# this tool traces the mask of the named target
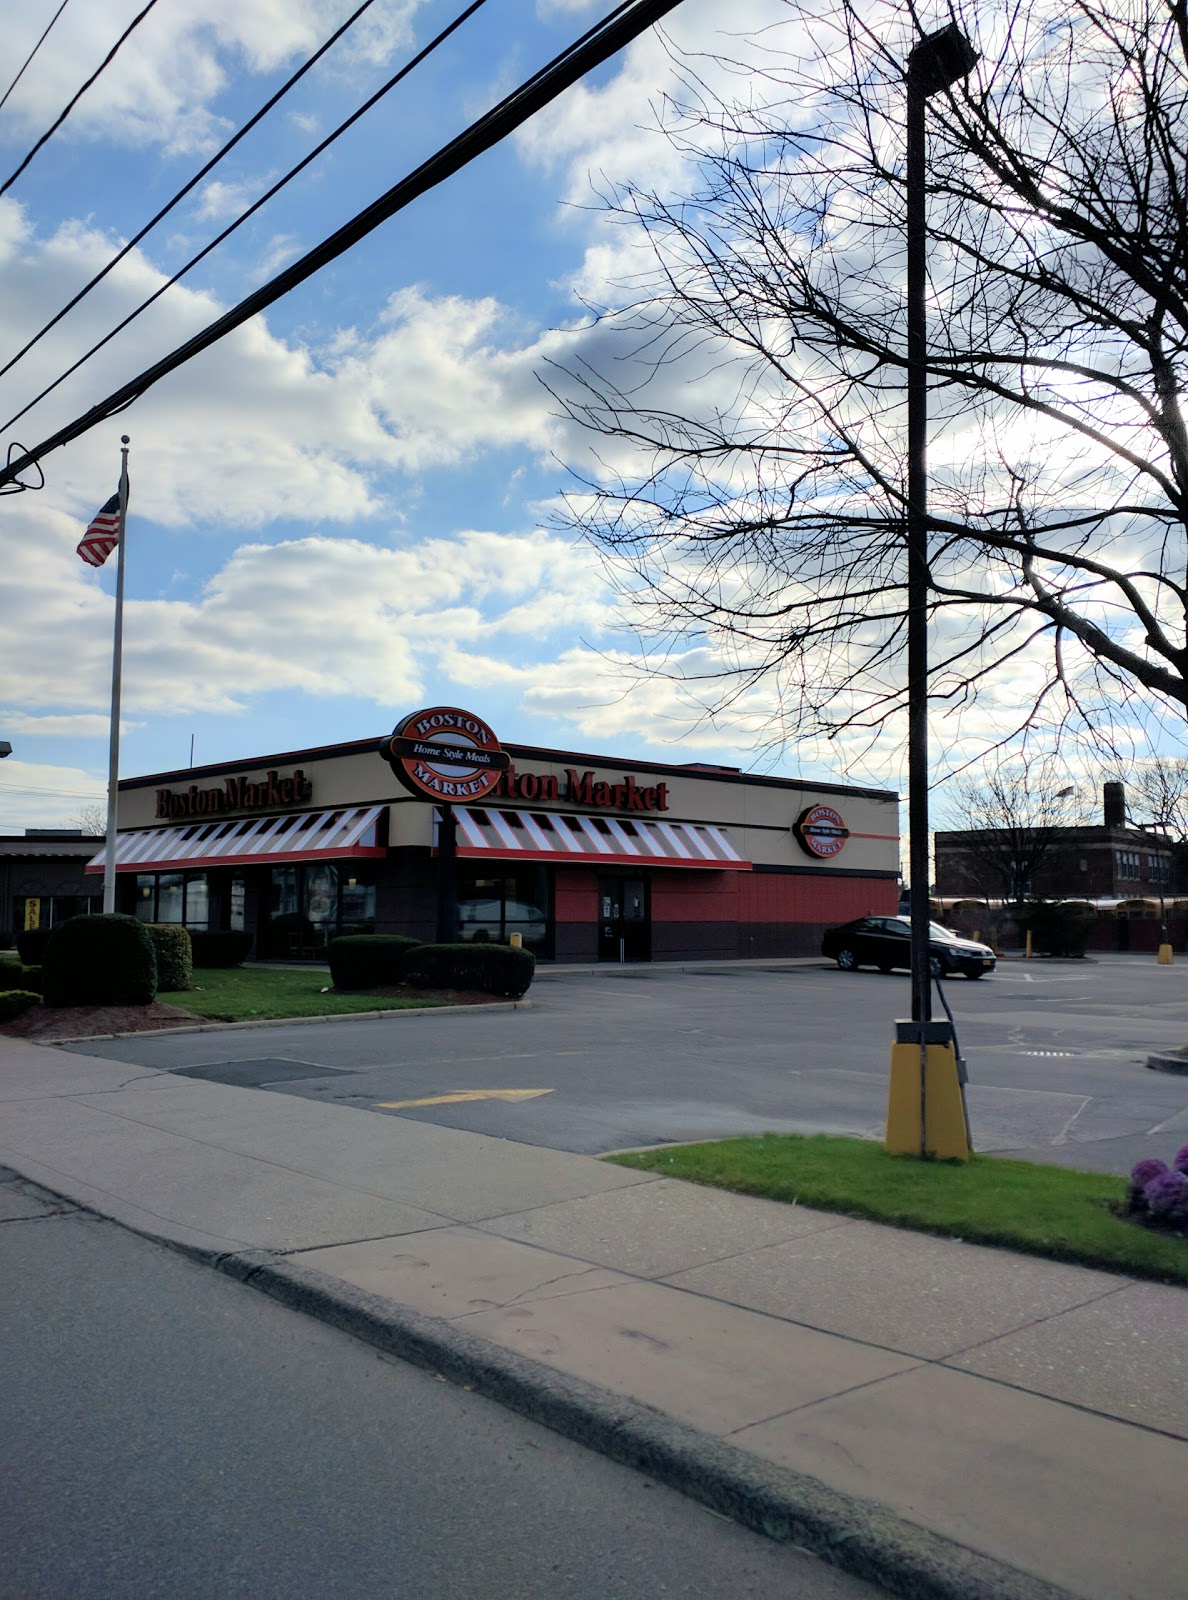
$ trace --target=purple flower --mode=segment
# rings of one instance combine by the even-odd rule
[[[1145,1188],[1151,1181],[1169,1171],[1165,1162],[1158,1158],[1146,1158],[1135,1164],[1130,1173],[1132,1182]]]
[[[1151,1180],[1146,1187],[1146,1197],[1151,1212],[1156,1215],[1165,1215],[1188,1208],[1188,1177],[1179,1172],[1166,1172]]]
[[[1184,1145],[1177,1153],[1173,1161],[1173,1167],[1181,1173],[1188,1174],[1188,1145]]]

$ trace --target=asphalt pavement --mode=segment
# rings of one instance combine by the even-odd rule
[[[1188,1470],[1188,1350],[1185,1290],[706,1189],[539,1145],[445,1126],[426,1118],[196,1078],[144,1064],[0,1039],[0,1161],[67,1199],[159,1240],[286,1305],[502,1404],[776,1539],[808,1548],[896,1593],[939,1600],[1132,1600],[1188,1595],[1183,1558],[1183,1486]],[[456,1019],[429,1014],[384,1025],[391,1049],[425,1048]],[[261,1048],[249,1029],[199,1036],[244,1059]],[[617,1025],[605,1001],[588,1037],[600,1043]],[[304,1029],[328,1051],[345,1022]],[[178,1326],[174,1362],[189,1358],[186,1325]],[[495,1102],[509,1114],[540,1102]]]
[[[656,966],[563,971],[542,968],[527,1011],[474,1007],[442,1017],[403,1013],[380,1018],[94,1041],[73,1047],[78,1052],[264,1087],[270,1091],[585,1154],[771,1130],[881,1136],[894,1020],[910,1003],[904,974],[843,973],[818,961],[675,969]],[[1123,1174],[1140,1158],[1188,1141],[1188,1080],[1147,1070],[1147,1054],[1188,1040],[1188,964],[1158,968],[1153,959],[1117,958],[1080,963],[1004,962],[990,978],[946,984],[970,1076],[968,1096],[976,1148]]]
[[[782,1600],[862,1600],[874,1587],[705,1511],[690,1500],[460,1387],[454,1387],[113,1225],[12,1179],[0,1183],[0,1332],[5,1378],[0,1388],[1,1594],[23,1600],[292,1600],[396,1600],[631,1600],[646,1595],[778,1597]]]

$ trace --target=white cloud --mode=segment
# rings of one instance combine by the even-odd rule
[[[0,833],[18,833],[29,827],[70,827],[68,819],[86,805],[106,802],[106,776],[74,766],[23,761],[15,754],[0,763]]]
[[[108,738],[110,730],[110,714],[84,713],[39,716],[0,708],[0,729],[8,738],[14,735],[23,738]],[[120,727],[121,735],[144,725],[121,717]]]
[[[77,105],[55,138],[71,142],[103,138],[127,146],[161,144],[168,152],[204,152],[231,132],[231,123],[214,107],[238,73],[265,74],[310,55],[354,7],[354,0],[172,0],[149,13]],[[53,30],[4,108],[7,137],[14,146],[42,133],[104,59],[114,43],[141,8],[141,0],[92,0],[73,10]],[[379,4],[327,60],[333,72],[350,71],[353,63],[384,60],[408,42],[418,0]],[[23,6],[6,18],[7,59],[24,61],[49,19],[34,6]],[[37,175],[36,157],[28,177]]]
[[[203,221],[224,222],[229,221],[243,212],[275,181],[277,174],[271,173],[258,178],[246,178],[230,182],[212,179],[203,184],[199,191],[195,212],[198,219]]]

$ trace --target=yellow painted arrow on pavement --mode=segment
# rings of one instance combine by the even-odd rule
[[[379,1109],[401,1109],[495,1099],[507,1102],[517,1102],[545,1095],[554,1091],[550,1089],[491,1089],[458,1091],[436,1096],[398,1101],[376,1103]]]

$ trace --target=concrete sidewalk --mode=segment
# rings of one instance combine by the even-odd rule
[[[1181,1290],[700,1188],[591,1159],[395,1117],[187,1078],[0,1038],[0,1162],[65,1197],[200,1256],[277,1297],[493,1396],[681,1488],[739,1520],[802,1544],[903,1594],[955,1597],[1076,1595],[1109,1599],[1188,1596],[1184,1507],[1188,1468],[1188,1296]]]

